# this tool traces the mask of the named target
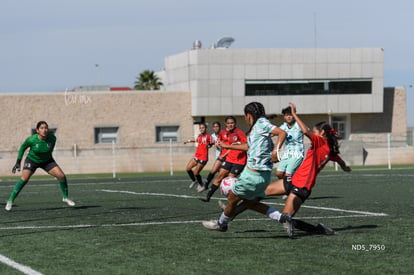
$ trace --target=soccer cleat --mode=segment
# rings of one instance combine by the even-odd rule
[[[197,192],[200,193],[206,190],[208,190],[204,187],[206,186],[200,185],[197,187]]]
[[[333,229],[328,227],[321,223],[319,223],[316,227],[316,233],[319,234],[332,235],[336,234],[336,233]]]
[[[218,200],[218,204],[221,209],[224,210],[225,210],[226,206],[227,206],[222,200]]]
[[[198,182],[197,181],[193,181],[189,186],[190,189],[194,187]]]
[[[75,206],[75,202],[71,200],[68,198],[64,198],[61,200],[67,204],[67,205],[72,207]]]
[[[12,201],[7,201],[7,203],[5,207],[5,209],[6,211],[10,211],[12,209],[13,203]]]
[[[227,225],[220,225],[217,220],[212,220],[208,221],[203,221],[202,223],[204,227],[210,230],[213,230],[222,232],[226,232],[228,228]]]
[[[294,238],[294,228],[292,218],[290,214],[288,213],[283,213],[280,218],[279,222],[285,224],[283,225],[288,234],[288,235],[290,238]]]

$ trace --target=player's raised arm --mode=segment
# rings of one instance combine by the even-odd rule
[[[277,143],[273,151],[272,152],[272,162],[275,162],[273,163],[280,161],[280,152],[279,152],[283,145],[285,140],[286,140],[287,134],[285,131],[280,128],[277,127],[273,129],[271,133],[272,136],[277,136],[278,138]]]
[[[288,104],[292,107],[291,108],[292,115],[298,124],[302,131],[304,135],[305,135],[309,138],[312,139],[313,132],[309,129],[305,123],[300,119],[296,112],[296,106],[294,103],[290,103]]]

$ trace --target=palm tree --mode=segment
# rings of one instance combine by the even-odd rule
[[[163,84],[160,79],[154,72],[154,71],[149,70],[145,70],[140,73],[139,77],[136,78],[134,89],[137,90],[159,90],[160,88]]]

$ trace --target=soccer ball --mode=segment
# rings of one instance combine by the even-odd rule
[[[237,180],[237,178],[233,177],[225,177],[221,182],[220,186],[220,190],[222,195],[227,197],[229,192],[233,187],[235,184]]]

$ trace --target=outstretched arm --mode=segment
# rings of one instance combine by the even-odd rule
[[[195,139],[189,139],[183,142],[184,144],[191,143],[195,143]]]
[[[304,134],[305,135],[309,138],[312,139],[313,132],[310,130],[309,129],[307,126],[300,118],[297,114],[296,111],[296,106],[294,103],[290,103],[288,104],[292,107],[291,108],[292,115],[298,124]]]
[[[248,151],[248,144],[246,143],[234,143],[230,145],[220,142],[219,144],[222,148],[229,149],[244,151]]]
[[[348,166],[346,164],[342,158],[338,155],[336,161],[340,166],[343,171],[347,172],[351,172],[351,168]]]
[[[272,152],[272,162],[277,162],[279,161],[278,150],[282,147],[287,135],[287,133],[283,130],[279,128],[275,127],[271,133],[272,136],[278,135],[278,141],[273,151]]]

